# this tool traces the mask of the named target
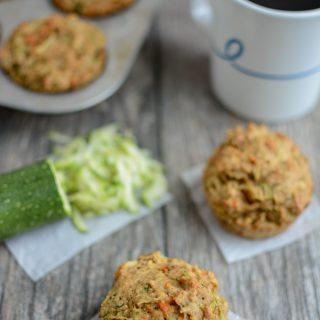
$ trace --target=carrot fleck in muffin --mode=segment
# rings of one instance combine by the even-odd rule
[[[83,22],[73,15],[66,16],[54,15],[47,18],[23,23],[17,28],[5,44],[0,53],[0,64],[3,69],[14,81],[23,86],[34,91],[49,93],[56,93],[74,90],[87,84],[99,76],[104,69],[106,57],[105,46],[106,41],[103,33],[94,26]]]
[[[115,13],[128,7],[133,4],[134,0],[53,0],[56,6],[57,6],[64,11],[77,13],[86,16],[93,17],[98,16],[102,16]]]
[[[227,319],[227,302],[218,294],[218,284],[216,278],[212,272],[202,270],[181,260],[165,258],[158,252],[146,256],[142,256],[136,261],[127,262],[118,269],[114,285],[102,305],[100,311],[100,320],[132,319],[133,320],[163,320],[167,319],[174,320],[199,320],[203,319],[218,320],[223,320]]]
[[[247,129],[239,127],[229,133],[226,140],[217,150],[208,163],[204,173],[203,181],[206,198],[215,216],[226,229],[241,236],[253,239],[269,237],[279,234],[288,228],[297,218],[308,205],[312,198],[313,186],[308,160],[302,155],[298,147],[287,137],[281,133],[271,132],[265,126],[250,124]]]

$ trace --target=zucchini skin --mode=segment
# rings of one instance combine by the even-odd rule
[[[56,221],[65,218],[67,214],[66,206],[56,181],[54,169],[50,161],[46,160],[40,162],[23,168],[16,171],[0,175],[0,240],[6,239],[24,232]]]

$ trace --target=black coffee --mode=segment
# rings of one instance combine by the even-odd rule
[[[320,0],[248,0],[259,5],[266,7],[280,10],[295,11],[300,11],[311,10],[315,9],[320,8]]]

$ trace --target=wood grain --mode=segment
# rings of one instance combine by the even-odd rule
[[[55,319],[59,320],[90,319],[96,312],[101,301],[111,285],[116,266],[127,260],[157,249],[172,257],[180,257],[215,272],[220,281],[221,289],[230,304],[230,308],[247,319],[288,319],[299,320],[320,318],[320,230],[300,241],[285,248],[238,263],[227,265],[197,214],[196,210],[180,181],[180,174],[192,166],[204,162],[223,137],[225,130],[243,121],[226,112],[210,92],[207,53],[208,47],[200,33],[189,18],[187,0],[173,0],[164,2],[140,56],[126,83],[114,97],[91,110],[64,116],[39,116],[12,111],[4,108],[0,108],[0,173],[44,157],[51,150],[47,138],[47,131],[56,130],[75,135],[114,121],[133,130],[141,145],[150,149],[166,164],[171,189],[177,199],[160,213],[132,225],[94,245],[37,283],[32,283],[18,265],[4,246],[0,246],[0,320],[24,320]],[[275,127],[294,138],[311,160],[316,184],[316,191],[319,192],[319,173],[316,169],[320,159],[320,108],[304,119]]]

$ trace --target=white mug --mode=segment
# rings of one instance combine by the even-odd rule
[[[211,64],[212,86],[217,97],[227,108],[241,116],[259,121],[278,122],[294,119],[306,114],[314,108],[318,101],[320,90],[320,9],[301,11],[287,11],[271,9],[256,4],[247,0],[191,0],[191,8],[193,17],[204,27],[211,45]]]

